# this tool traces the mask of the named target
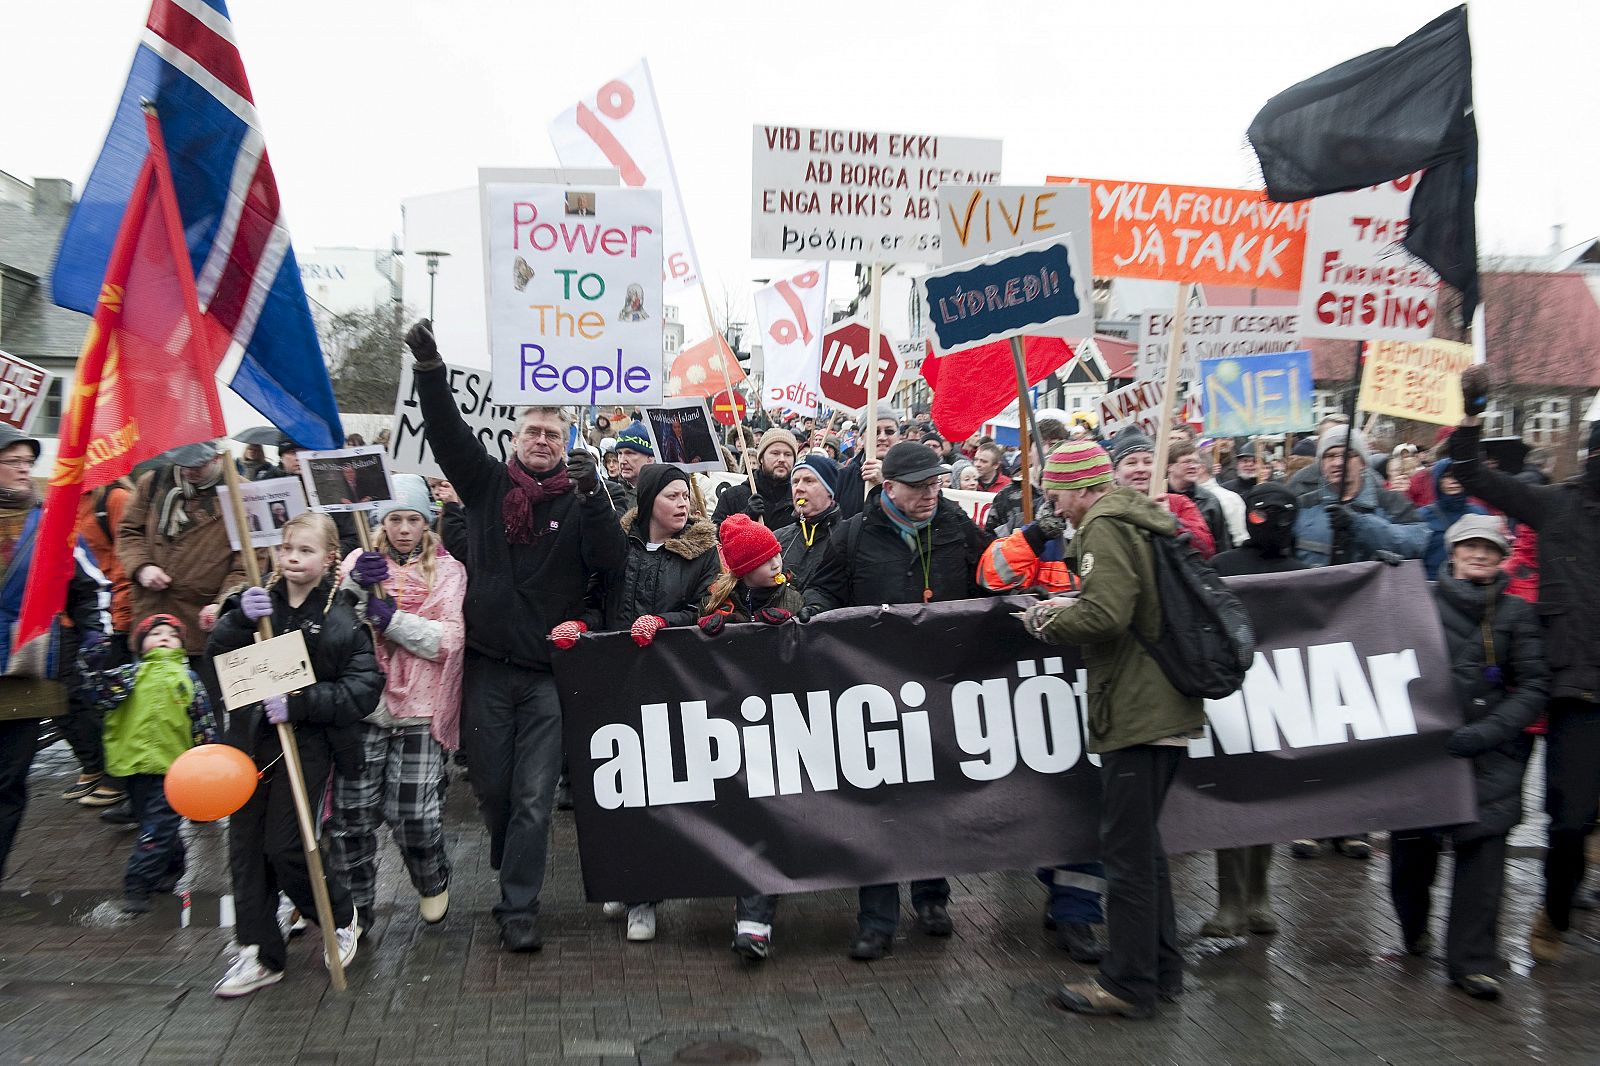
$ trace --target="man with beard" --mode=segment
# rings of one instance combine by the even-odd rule
[[[775,427],[763,433],[756,450],[758,468],[755,473],[756,492],[752,494],[748,481],[730,487],[722,494],[711,520],[719,527],[732,514],[743,513],[774,531],[794,523],[795,515],[791,494],[790,477],[799,450],[797,441],[789,431]]]
[[[1259,483],[1269,480],[1258,452],[1264,448],[1253,440],[1243,445],[1235,456],[1233,469],[1236,476],[1223,482],[1224,487],[1242,496]]]

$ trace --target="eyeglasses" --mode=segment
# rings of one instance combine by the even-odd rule
[[[0,460],[0,465],[19,470],[32,468],[36,463],[36,459],[18,457],[15,458]]]
[[[529,428],[522,431],[522,435],[525,439],[536,440],[542,440],[554,443],[559,443],[565,441],[566,433],[558,431],[540,430]]]

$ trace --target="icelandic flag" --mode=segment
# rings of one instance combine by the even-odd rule
[[[106,143],[62,238],[52,279],[55,303],[88,314],[94,314],[111,252],[149,146],[140,103],[154,103],[165,141],[200,307],[227,348],[217,351],[219,378],[305,449],[343,448],[344,434],[266,152],[260,124],[224,0],[154,0]]]

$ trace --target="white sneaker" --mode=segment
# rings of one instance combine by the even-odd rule
[[[645,903],[629,907],[628,912],[626,939],[633,942],[645,942],[654,940],[656,935],[656,909],[654,904]]]
[[[338,948],[341,968],[347,968],[356,956],[357,952],[358,941],[361,931],[358,921],[353,920],[348,927],[336,929],[335,937]]]
[[[609,901],[602,904],[602,912],[604,917],[608,919],[614,919],[619,918],[628,913],[630,909],[626,903],[619,901]]]
[[[283,978],[283,971],[273,971],[261,964],[258,958],[258,946],[250,945],[241,948],[234,962],[224,976],[213,989],[213,994],[220,998],[232,998],[244,996],[264,987],[280,982]]]
[[[419,914],[427,924],[436,924],[445,918],[449,905],[449,895],[447,887],[435,895],[419,897]]]

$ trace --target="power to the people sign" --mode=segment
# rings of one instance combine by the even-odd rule
[[[660,191],[609,186],[544,185],[497,179],[492,174],[479,174],[485,244],[488,321],[496,399],[503,402],[543,405],[655,404],[663,398],[662,349],[662,208]]]
[[[1087,265],[1079,261],[1069,232],[1055,238],[1001,251],[931,272],[919,279],[928,313],[934,350],[940,355],[986,343],[1045,330],[1055,335],[1076,331],[1088,336],[1094,329]]]

